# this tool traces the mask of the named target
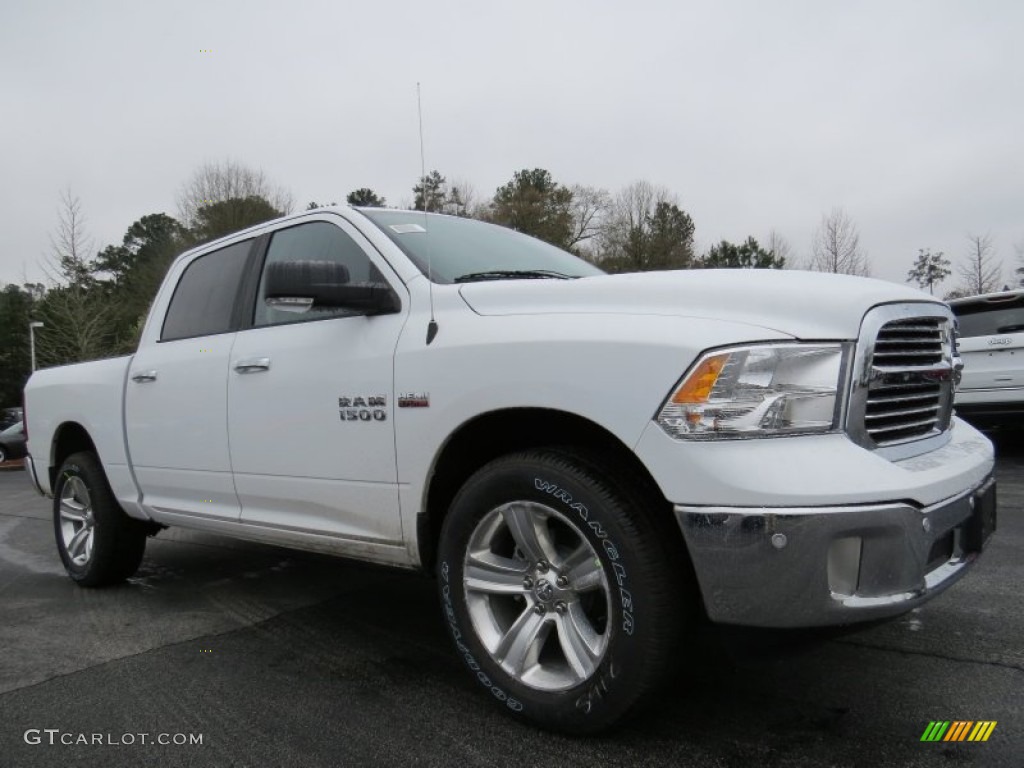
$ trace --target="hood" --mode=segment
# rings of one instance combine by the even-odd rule
[[[588,314],[658,315],[712,319],[752,325],[805,339],[856,339],[863,315],[874,305],[898,302],[939,302],[922,292],[890,282],[868,278],[790,270],[723,269],[719,270],[689,270],[596,276],[570,280],[517,280],[470,283],[460,287],[460,293],[472,310],[482,315]]]

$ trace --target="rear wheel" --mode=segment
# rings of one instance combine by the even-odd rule
[[[5,450],[3,446],[0,446],[0,464],[1,464],[7,461],[7,455]]]
[[[439,549],[439,581],[445,618],[460,654],[477,679],[510,711],[550,729],[576,733],[592,732],[612,724],[640,705],[680,650],[681,629],[697,607],[680,564],[682,551],[672,557],[657,526],[646,515],[654,505],[636,486],[565,450],[538,450],[497,459],[477,472],[457,494],[443,525]]]
[[[128,517],[116,501],[97,457],[91,452],[80,452],[68,457],[59,471],[55,488],[53,513],[57,547],[62,561],[69,576],[82,586],[96,587],[118,583],[135,573],[143,556],[147,534],[143,524]]]

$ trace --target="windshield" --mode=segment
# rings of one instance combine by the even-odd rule
[[[433,281],[439,283],[466,282],[478,279],[513,279],[517,277],[581,277],[603,274],[602,270],[571,254],[537,239],[506,228],[471,219],[412,211],[373,209],[358,209],[391,239],[411,259],[424,275],[428,274],[427,262],[429,254]]]

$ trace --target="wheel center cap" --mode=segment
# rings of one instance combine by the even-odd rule
[[[554,587],[548,580],[540,580],[534,588],[534,594],[537,599],[542,602],[548,602],[554,597]]]

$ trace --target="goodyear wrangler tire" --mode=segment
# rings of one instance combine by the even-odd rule
[[[657,525],[645,515],[654,506],[638,488],[580,457],[564,450],[538,450],[501,457],[482,468],[460,489],[444,521],[438,551],[439,586],[445,619],[458,651],[474,676],[505,709],[542,727],[569,733],[589,733],[605,728],[636,709],[668,669],[679,649],[682,627],[696,607],[682,564],[683,552],[672,553]]]
[[[82,586],[97,587],[119,583],[134,574],[142,560],[147,536],[144,526],[126,515],[112,493],[98,458],[91,452],[79,452],[68,457],[61,467],[56,480],[53,511],[56,542],[61,559],[70,578]]]

